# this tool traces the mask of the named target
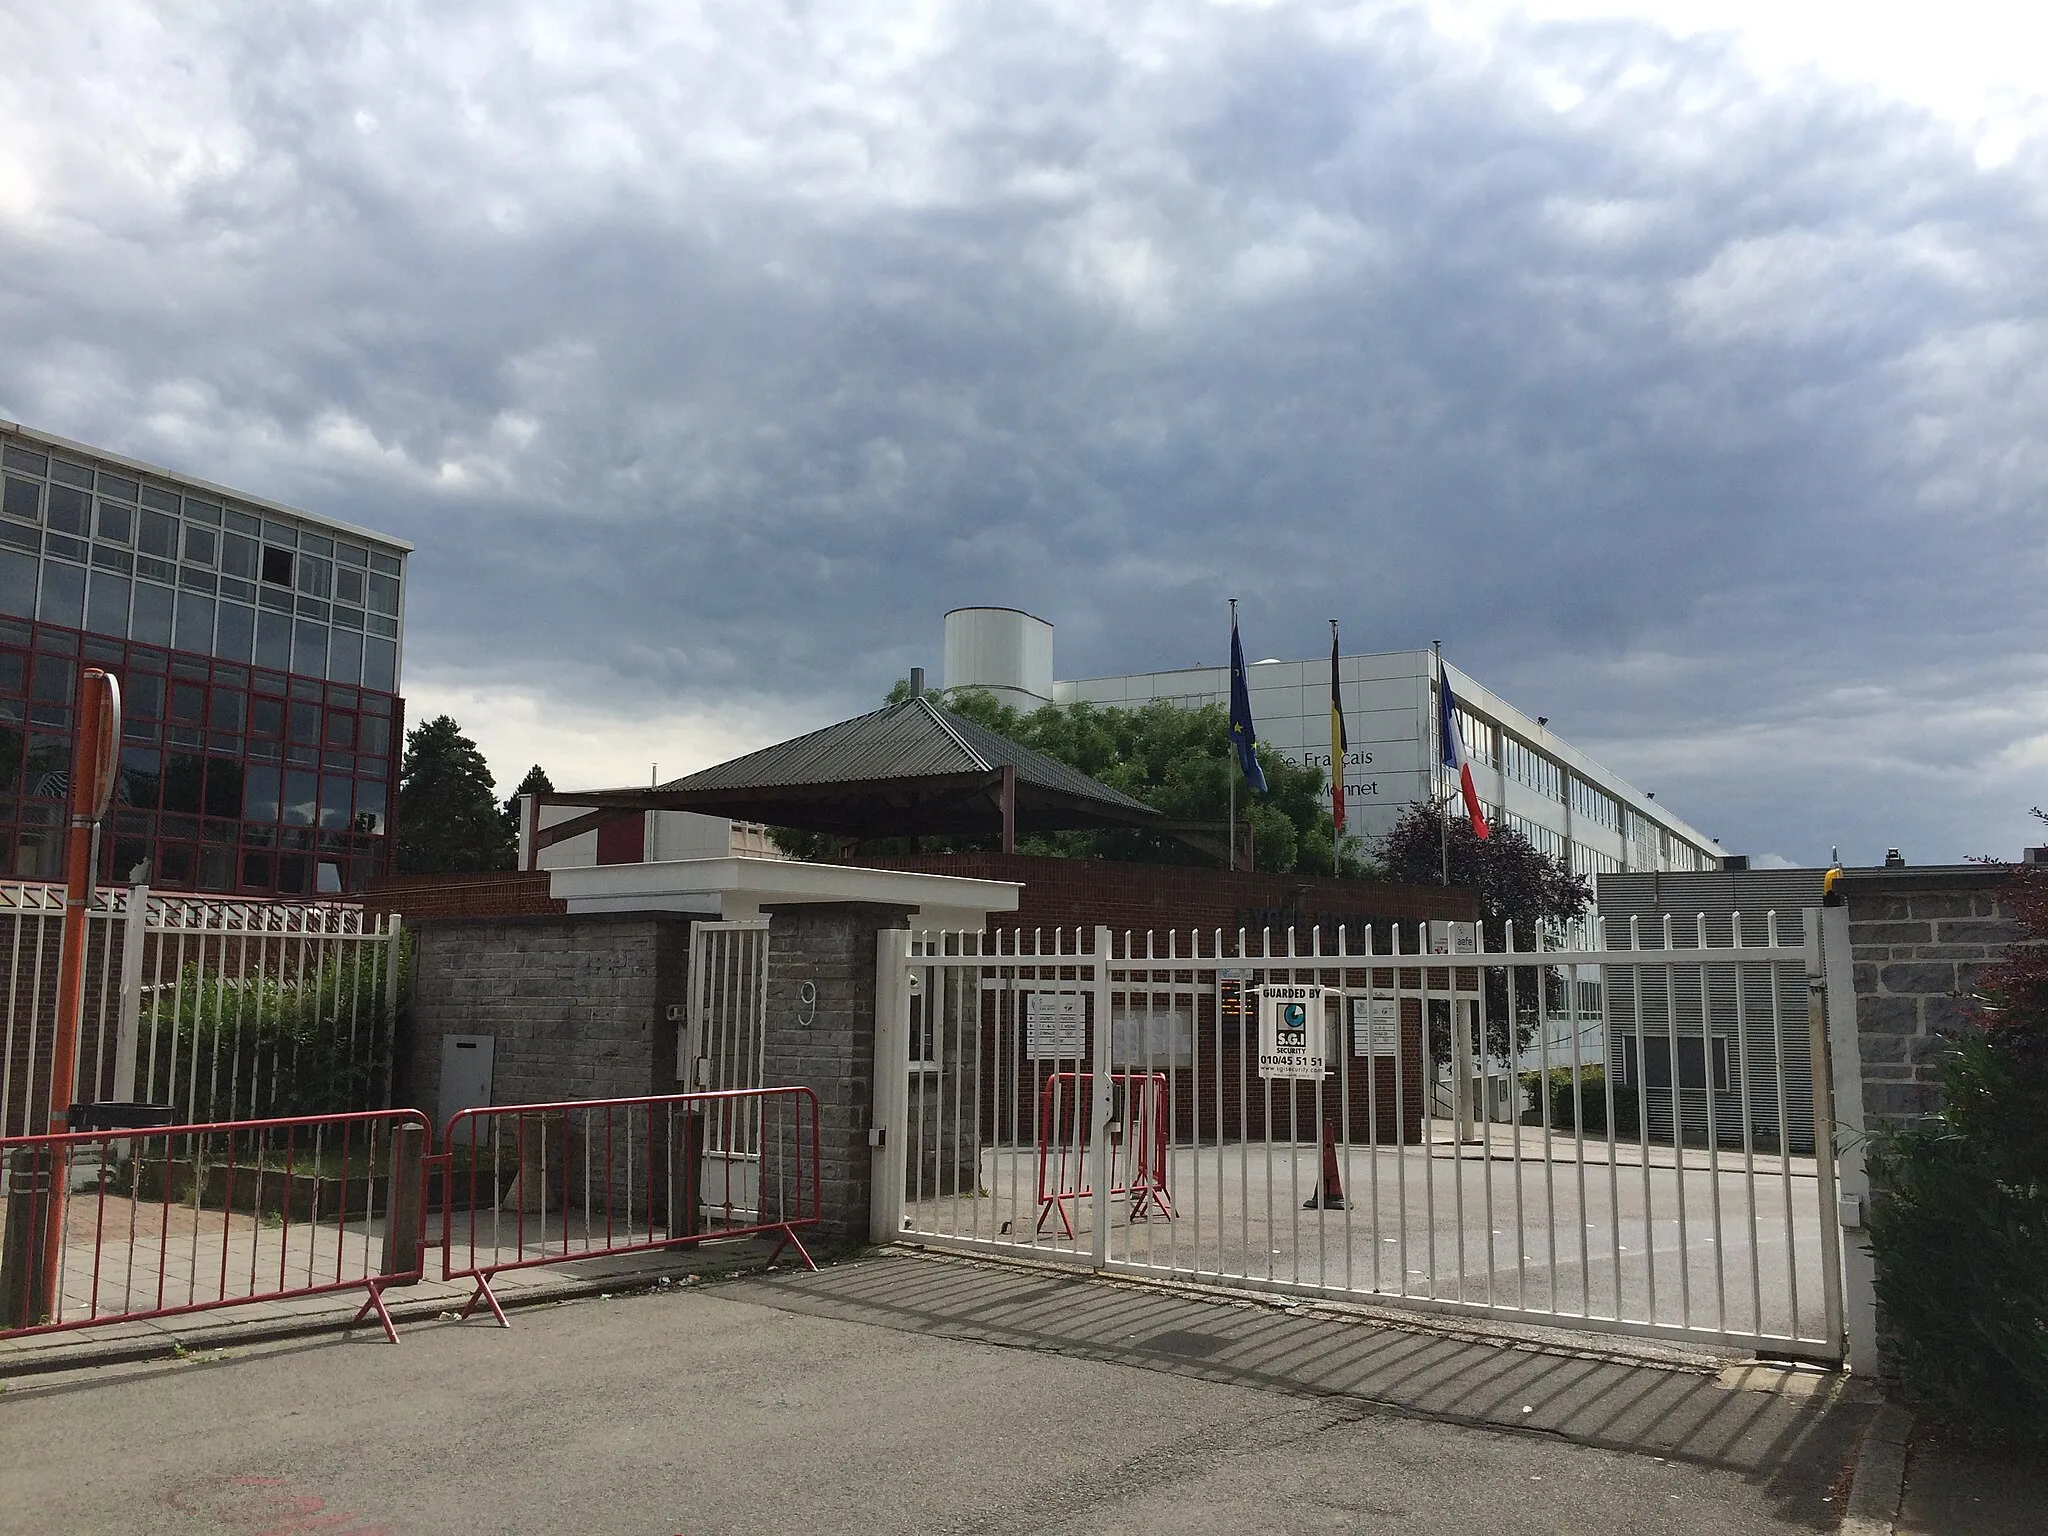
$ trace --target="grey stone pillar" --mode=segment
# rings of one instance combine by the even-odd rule
[[[781,904],[764,909],[770,917],[763,1087],[804,1086],[816,1092],[819,1109],[821,1237],[834,1244],[865,1244],[869,1234],[872,1164],[868,1136],[875,1105],[876,961],[878,932],[908,926],[909,908],[871,903]],[[762,1205],[770,1214],[797,1209],[799,1164],[808,1182],[810,1150],[806,1125],[800,1154],[788,1108],[771,1105],[763,1127]]]

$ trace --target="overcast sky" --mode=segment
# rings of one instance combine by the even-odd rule
[[[1451,659],[1733,849],[1803,861],[2016,853],[2048,791],[2048,646],[2039,621],[2048,542],[2048,103],[2048,22],[2005,0],[1902,5],[1686,0],[1415,5],[819,2],[142,6],[79,0],[0,15],[0,414],[414,541],[405,682],[413,717],[454,712],[508,785],[537,759],[565,786],[669,777],[867,707],[913,663],[939,671],[942,612],[965,603],[1015,604],[1053,621],[1062,677],[1221,662],[1232,593],[1253,655],[1316,655],[1334,613],[1352,650],[1444,645]]]

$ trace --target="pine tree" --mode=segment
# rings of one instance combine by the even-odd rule
[[[544,768],[536,762],[527,772],[513,792],[503,803],[503,815],[507,832],[516,855],[520,836],[520,797],[524,795],[552,792],[555,787]]]
[[[409,731],[401,771],[397,813],[398,866],[401,873],[439,873],[512,869],[516,850],[494,791],[494,780],[479,749],[452,718],[443,714]]]

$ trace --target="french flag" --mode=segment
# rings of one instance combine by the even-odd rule
[[[1489,836],[1489,830],[1476,789],[1475,780],[1456,720],[1456,702],[1445,672],[1440,672],[1439,683],[1441,754],[1444,765],[1455,774],[1474,835],[1483,840]]]

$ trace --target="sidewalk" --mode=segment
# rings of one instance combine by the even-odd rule
[[[2048,1527],[2048,1457],[2025,1459],[2001,1456],[1961,1444],[1924,1428],[1915,1433],[1908,1447],[1903,1498],[1893,1529],[1897,1536],[2037,1536]]]
[[[31,1374],[156,1358],[181,1351],[190,1354],[344,1328],[365,1298],[362,1288],[277,1301],[253,1302],[193,1313],[0,1340],[0,1382]],[[499,1273],[491,1286],[508,1313],[516,1308],[609,1291],[648,1287],[664,1277],[675,1283],[765,1269],[774,1242],[750,1239],[707,1243],[697,1248],[601,1256]],[[438,1280],[439,1248],[428,1248],[426,1280],[384,1291],[386,1305],[402,1339],[407,1325],[461,1311],[475,1289],[472,1279]],[[340,1254],[333,1233],[320,1231],[316,1261],[323,1275]],[[66,1279],[67,1306],[76,1307],[89,1292],[89,1279]],[[373,1250],[382,1235],[350,1233],[347,1245]],[[374,1337],[379,1333],[374,1313],[357,1325]],[[102,1262],[106,1274],[119,1258],[112,1255]],[[488,1324],[488,1308],[478,1307]]]

